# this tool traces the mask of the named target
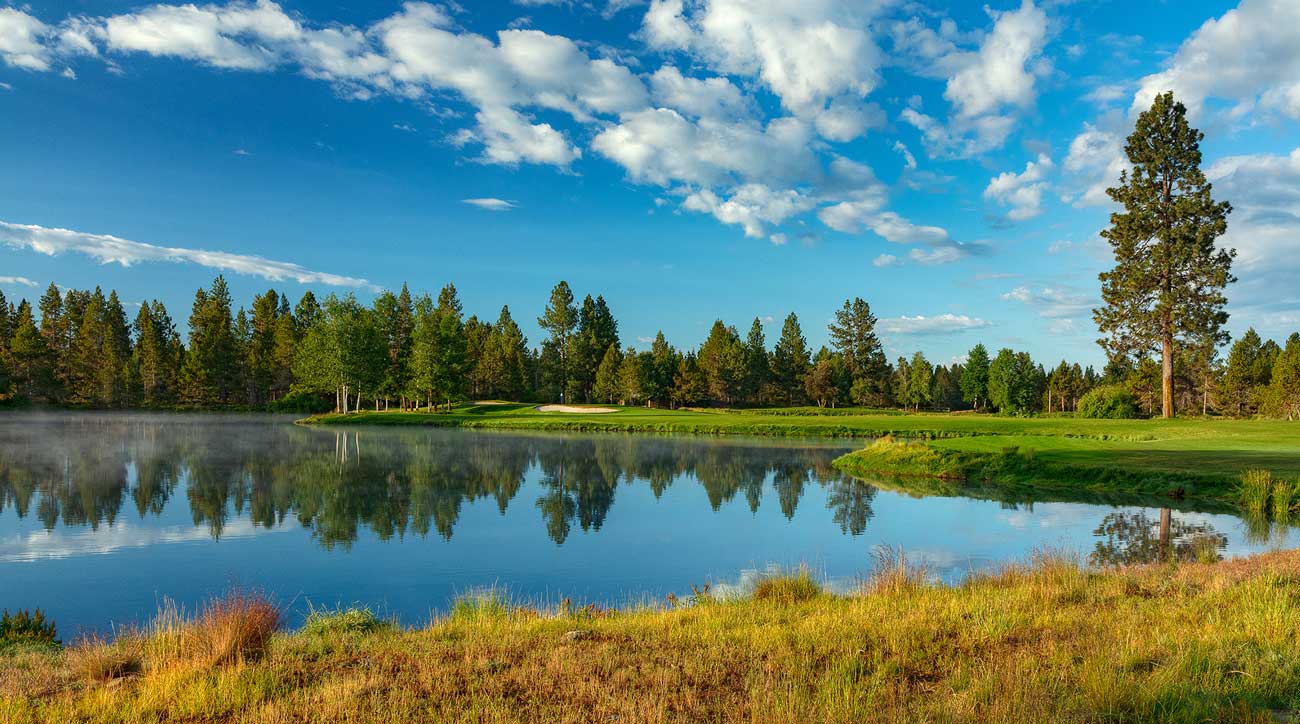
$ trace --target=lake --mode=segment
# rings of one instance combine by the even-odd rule
[[[1070,550],[1102,562],[1149,560],[1159,549],[1159,508],[1086,502],[1043,502],[912,496],[860,482],[833,469],[831,460],[863,442],[604,434],[545,434],[411,428],[308,428],[271,416],[78,413],[0,413],[0,607],[44,609],[58,624],[62,637],[148,620],[166,597],[189,609],[236,586],[266,591],[284,607],[291,626],[311,607],[360,604],[410,625],[425,622],[462,593],[493,586],[524,602],[553,604],[562,598],[617,606],[689,593],[693,584],[741,588],[761,570],[807,564],[833,587],[847,589],[869,571],[879,545],[895,547],[939,578],[953,582],[973,571],[1025,559],[1040,549]],[[1292,531],[1261,531],[1230,515],[1182,509],[1171,513],[1170,541],[1179,556],[1238,555],[1296,543]]]

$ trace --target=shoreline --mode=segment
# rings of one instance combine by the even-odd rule
[[[274,614],[248,595],[225,600],[192,619],[166,618],[152,627],[57,650],[32,647],[0,653],[8,674],[0,682],[0,715],[11,722],[98,721],[420,721],[465,719],[497,721],[860,721],[961,720],[1037,722],[1087,719],[1205,721],[1254,721],[1297,711],[1300,700],[1300,598],[1286,594],[1300,576],[1300,551],[1283,551],[1212,563],[1160,563],[1099,570],[1066,557],[1046,555],[953,585],[935,584],[906,563],[884,559],[861,589],[847,595],[827,593],[803,570],[761,580],[743,597],[721,601],[707,593],[633,609],[572,608],[536,610],[495,596],[467,597],[425,627],[396,628],[363,610],[324,612],[295,632],[277,631]]]

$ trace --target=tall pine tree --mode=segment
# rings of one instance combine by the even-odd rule
[[[1185,107],[1168,92],[1156,96],[1151,108],[1140,115],[1124,149],[1134,169],[1121,173],[1120,185],[1106,191],[1124,209],[1111,215],[1110,227],[1101,233],[1111,245],[1117,266],[1101,274],[1103,306],[1093,313],[1104,339],[1098,341],[1111,357],[1141,358],[1158,349],[1162,362],[1163,417],[1174,416],[1174,360],[1181,345],[1221,344],[1228,338],[1222,328],[1227,319],[1223,289],[1234,280],[1229,270],[1236,251],[1217,249],[1214,241],[1226,231],[1230,204],[1213,200],[1212,189],[1200,167],[1202,133],[1188,125]]]

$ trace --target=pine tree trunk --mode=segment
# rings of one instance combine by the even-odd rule
[[[1175,412],[1173,393],[1173,343],[1172,334],[1166,329],[1162,345],[1162,358],[1163,364],[1162,385],[1163,407],[1163,417],[1167,419],[1174,418]]]

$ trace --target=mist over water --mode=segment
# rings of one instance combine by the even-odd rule
[[[1101,562],[1132,562],[1156,555],[1160,510],[1081,503],[918,498],[877,488],[836,471],[830,461],[859,443],[633,435],[538,434],[436,429],[308,428],[271,416],[190,414],[8,413],[0,416],[0,608],[41,607],[57,619],[62,635],[148,620],[165,596],[191,607],[236,585],[272,593],[295,623],[309,606],[361,603],[413,625],[444,609],[458,592],[493,585],[522,600],[545,603],[567,598],[618,604],[689,591],[691,583],[741,584],[769,566],[808,564],[839,588],[847,588],[870,567],[875,546],[891,544],[947,581],[1048,548],[1072,550]],[[1232,516],[1174,511],[1171,541],[1180,556],[1234,555],[1290,543],[1288,532],[1259,533]]]

